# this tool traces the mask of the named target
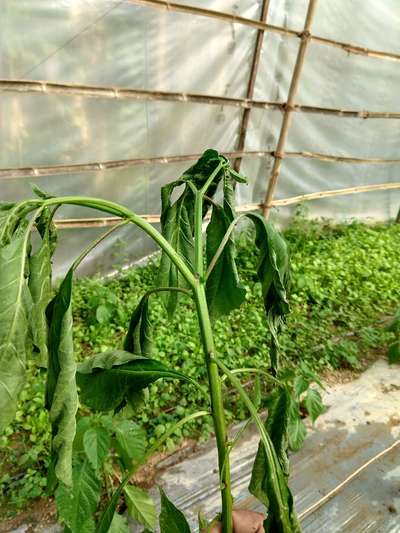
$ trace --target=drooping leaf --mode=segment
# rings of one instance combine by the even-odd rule
[[[160,533],[190,533],[190,528],[182,512],[178,509],[175,506],[168,498],[162,488],[160,488],[161,502],[161,512],[159,517]]]
[[[149,312],[148,295],[144,295],[132,314],[126,338],[125,337],[124,348],[125,351],[146,356],[150,355],[152,351],[151,330],[151,325],[149,317]]]
[[[78,365],[77,380],[81,392],[80,396],[82,401],[88,406],[100,411],[118,410],[123,406],[131,394],[146,387],[151,383],[161,378],[170,378],[191,381],[186,376],[179,372],[168,368],[158,361],[123,351],[114,351],[99,354],[87,359]]]
[[[235,261],[235,248],[232,236],[225,246],[224,249],[209,276],[206,283],[206,293],[210,314],[214,317],[218,317],[229,313],[240,306],[245,299],[246,291],[244,287],[240,282]],[[231,221],[221,206],[214,204],[212,210],[212,214],[211,219],[206,231],[207,238],[206,243],[206,247],[207,265],[209,265],[217,250],[225,234],[229,227]]]
[[[163,187],[161,193],[161,232],[166,239],[187,263],[189,267],[193,267],[194,255],[194,214],[195,192],[191,189],[200,190],[207,180],[220,164],[221,156],[214,150],[206,150],[197,162],[183,173],[179,179]],[[158,285],[164,287],[185,287],[186,283],[167,254],[163,251],[160,264],[158,280]],[[165,292],[160,295],[171,317],[174,313],[178,299],[178,292]],[[214,195],[218,185],[224,174],[224,169],[220,168],[207,191],[207,197],[211,199]],[[176,201],[172,203],[172,195],[175,189],[181,186],[185,187]],[[202,216],[204,217],[210,204],[207,198],[204,203]]]
[[[271,464],[267,457],[263,442],[260,442],[254,463],[249,487],[249,491],[267,507],[268,515],[264,525],[266,533],[300,533],[300,526],[293,505],[293,498],[287,483],[289,472],[289,465],[287,456],[289,420],[290,410],[292,400],[287,389],[283,388],[274,392],[268,403],[268,416],[265,426],[269,435],[275,451],[274,461],[278,461],[278,465]]]
[[[389,364],[395,364],[400,362],[400,341],[398,342],[392,343],[389,347],[388,352]]]
[[[78,399],[75,379],[76,367],[73,349],[72,326],[72,309],[71,305],[73,272],[71,268],[62,282],[56,295],[47,307],[46,314],[49,326],[48,346],[49,358],[46,386],[46,407],[49,411],[49,417],[52,428],[52,448],[51,461],[49,469],[49,491],[55,490],[56,478],[68,486],[72,483],[71,471],[73,443],[76,429],[75,417],[78,405]]]
[[[73,474],[73,483],[72,487],[68,487],[62,483],[60,483],[55,493],[55,499],[59,515],[68,527],[71,533],[94,533],[95,529],[94,514],[100,498],[101,483],[95,474],[88,460],[87,459],[74,465]]]
[[[111,444],[111,439],[107,429],[100,427],[91,427],[83,434],[83,444],[86,455],[93,469],[97,473],[101,467],[106,457]]]
[[[115,513],[109,529],[108,528],[108,533],[129,533],[129,528],[128,521],[126,517],[117,513]]]
[[[267,316],[268,326],[272,336],[271,351],[271,366],[274,373],[277,372],[279,365],[279,346],[278,335],[281,327],[285,320],[285,316],[289,311],[288,294],[290,279],[289,257],[286,243],[283,238],[273,225],[265,220],[262,216],[256,213],[249,213],[247,216],[252,220],[256,228],[256,245],[260,252],[257,270],[258,277],[261,283],[265,309]]]
[[[24,384],[26,358],[31,354],[31,340],[29,320],[32,302],[25,276],[25,271],[30,230],[25,227],[21,226],[10,243],[0,247],[0,296],[1,300],[0,317],[0,434],[4,431],[5,427],[11,422],[15,414],[18,396]]]
[[[314,423],[320,414],[324,412],[324,407],[320,393],[315,389],[309,388],[304,399],[304,404],[311,419],[313,423]]]
[[[156,523],[157,513],[155,504],[146,491],[138,487],[130,485],[126,485],[124,489],[124,493],[126,500],[129,515],[142,525],[153,530]]]
[[[139,427],[137,424],[130,420],[123,420],[114,424],[116,442],[115,444],[116,448],[125,468],[130,467],[133,461],[136,463],[142,463],[145,457],[146,441],[146,433],[144,429]]]
[[[298,404],[294,399],[291,399],[291,403],[289,408],[288,431],[288,447],[294,452],[299,450],[302,446],[304,442],[306,435],[307,431],[304,423],[301,417]]]
[[[52,297],[51,281],[52,267],[51,260],[56,244],[56,231],[54,226],[51,221],[49,210],[44,210],[36,224],[42,239],[41,245],[37,252],[29,257],[29,288],[32,296],[33,304],[32,315],[31,313],[33,342],[39,352],[38,364],[43,367],[47,367],[48,359],[48,326],[46,316],[46,309]]]

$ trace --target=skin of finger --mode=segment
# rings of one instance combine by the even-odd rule
[[[245,510],[239,510],[233,512],[233,519],[234,533],[264,533],[264,529],[263,524],[265,518],[263,514],[251,511]]]
[[[261,513],[257,513],[252,511],[242,510],[233,511],[233,523],[234,533],[264,533],[264,529],[263,524],[265,517]],[[222,533],[222,527],[220,523],[217,523],[210,531],[210,533]]]

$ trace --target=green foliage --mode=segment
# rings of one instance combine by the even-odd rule
[[[400,362],[400,309],[398,309],[394,316],[392,321],[386,329],[388,331],[394,334],[395,338],[394,342],[391,343],[388,350],[389,361],[391,364]]]
[[[25,223],[16,232],[13,240],[0,247],[0,288],[1,298],[0,323],[0,434],[2,434],[7,425],[13,420],[17,406],[17,400],[24,384],[26,359],[31,355],[31,340],[28,323],[32,302],[25,275],[26,259],[31,228]]]
[[[62,282],[56,295],[47,307],[46,313],[49,325],[48,340],[48,360],[45,405],[49,412],[49,418],[52,429],[52,450],[48,477],[50,494],[54,491],[58,480],[69,487],[72,483],[72,450],[76,427],[75,418],[78,406],[78,397],[75,378],[76,370],[76,364],[73,351],[72,326],[72,308],[71,304],[72,292],[72,278],[73,272],[71,268]]]
[[[161,512],[159,518],[160,533],[190,533],[190,529],[188,524],[182,512],[175,507],[173,503],[169,500],[164,491],[160,487],[161,505]]]
[[[190,380],[181,373],[170,369],[158,361],[123,351],[114,350],[94,355],[78,365],[76,380],[80,390],[80,398],[85,404],[94,409],[101,411],[120,410],[133,395],[155,381],[161,378],[169,378],[185,380]]]
[[[382,316],[393,315],[400,299],[400,284],[394,273],[398,267],[398,250],[400,246],[400,233],[397,225],[366,226],[361,224],[334,226],[327,223],[296,220],[285,232],[291,253],[292,285],[291,297],[292,309],[280,338],[283,369],[304,360],[317,372],[324,368],[352,367],[360,364],[360,355],[372,350],[379,350],[393,343],[394,333],[385,329],[380,322]],[[0,475],[3,512],[24,507],[28,499],[44,494],[50,438],[46,412],[43,408],[44,375],[30,364],[27,371],[27,381],[21,394],[16,418],[1,440],[0,453],[3,468]],[[157,261],[146,266],[125,271],[120,278],[105,281],[94,278],[83,278],[74,283],[74,343],[76,356],[81,359],[89,352],[105,350],[117,345],[142,294],[152,288],[158,269]],[[217,349],[231,367],[257,366],[267,368],[269,336],[265,334],[264,310],[260,302],[260,287],[253,273],[258,258],[251,239],[245,231],[238,237],[236,261],[240,277],[247,290],[246,302],[231,314],[231,322],[223,318],[214,323]],[[156,333],[154,337],[154,357],[171,367],[178,368],[200,383],[205,383],[206,375],[203,370],[201,348],[196,332],[193,307],[189,299],[183,299],[174,316],[173,332],[159,297],[153,295],[150,316]],[[156,442],[159,432],[163,433],[181,417],[205,403],[199,391],[183,382],[178,389],[170,382],[151,384],[152,402],[145,404],[135,415],[136,424],[145,428],[149,444]],[[190,422],[168,439],[168,448],[172,449],[182,438],[206,439],[212,430],[209,419],[203,418]],[[99,301],[98,295],[105,301],[115,301],[115,312],[107,323],[100,325],[96,320],[94,302]],[[247,415],[242,402],[235,398],[226,408],[229,421],[243,420]],[[295,418],[290,433],[293,441],[297,434],[302,442],[305,427],[301,419]],[[354,358],[349,362],[346,358],[350,353]],[[301,386],[300,376],[296,382]],[[296,449],[291,441],[290,448]]]
[[[72,489],[60,483],[56,491],[55,496],[58,512],[60,517],[68,527],[72,533],[93,533],[95,530],[94,513],[100,498],[100,491],[101,485],[99,480],[92,468],[88,459],[75,463],[73,471],[73,484]]]
[[[41,365],[47,353],[48,365],[45,402],[52,428],[48,490],[55,490],[60,516],[70,531],[107,531],[111,526],[124,529],[124,524],[115,517],[120,496],[124,493],[129,512],[147,528],[154,528],[155,508],[145,492],[127,483],[136,469],[157,447],[157,439],[169,446],[192,431],[192,426],[182,427],[187,418],[194,425],[211,408],[220,459],[222,506],[221,519],[230,530],[231,498],[229,491],[229,469],[223,466],[232,444],[227,444],[225,419],[244,416],[244,405],[255,421],[261,437],[250,488],[269,507],[265,530],[286,533],[300,531],[288,485],[288,448],[299,449],[306,431],[299,410],[306,409],[313,422],[324,409],[317,389],[309,389],[310,382],[319,382],[312,370],[327,364],[358,366],[358,350],[340,326],[357,328],[357,314],[342,308],[337,282],[342,250],[335,256],[333,292],[317,275],[325,274],[330,261],[315,264],[315,277],[304,266],[313,254],[308,242],[323,240],[316,226],[298,218],[295,225],[302,228],[302,239],[292,247],[294,255],[301,252],[304,260],[295,267],[295,311],[289,320],[299,323],[282,334],[282,326],[288,312],[289,261],[286,243],[273,226],[257,214],[248,215],[256,228],[256,248],[244,240],[239,244],[249,252],[244,256],[237,254],[232,232],[239,219],[234,214],[233,183],[244,179],[232,170],[227,159],[210,149],[178,179],[162,190],[162,234],[127,208],[106,200],[80,197],[57,199],[36,189],[39,198],[0,208],[0,270],[8,282],[0,286],[7,303],[5,314],[7,329],[0,329],[2,351],[11,362],[11,372],[3,366],[0,376],[0,407],[12,414],[24,382],[25,362],[34,347],[40,352]],[[145,269],[136,274],[141,283],[132,285],[133,273],[117,281],[118,294],[106,295],[113,283],[99,284],[98,293],[87,299],[86,311],[77,317],[78,330],[75,344],[83,348],[83,361],[76,370],[72,332],[72,272],[97,241],[78,257],[50,302],[50,261],[55,245],[50,210],[59,203],[72,203],[119,216],[143,229],[162,249],[156,285],[138,302],[138,288],[147,284]],[[161,531],[186,528],[184,517],[162,493]],[[245,373],[249,357],[258,374],[253,402],[229,368],[240,366]],[[76,434],[77,382],[83,402],[91,409],[115,413],[80,418]],[[372,325],[350,332],[359,338],[361,347],[382,338]],[[117,466],[127,471],[113,495],[107,481]],[[217,367],[226,375],[236,391],[234,395],[223,395]],[[31,253],[30,236],[35,220],[42,240],[37,252]],[[307,333],[311,351],[319,354],[318,364],[305,364],[313,359],[301,343],[301,335]],[[96,527],[95,520],[102,490],[110,499]],[[210,206],[213,214],[205,240],[202,235],[202,222]],[[315,330],[324,327],[325,338],[321,347],[315,344]],[[371,289],[373,269],[357,284]],[[267,406],[268,416],[264,426],[256,410]],[[182,379],[179,390],[159,378]],[[192,296],[177,309],[179,291]],[[148,386],[151,408],[140,403]],[[148,442],[136,423],[141,421],[151,436]],[[163,292],[149,306],[149,295],[159,290]],[[193,414],[175,425],[173,420],[188,412]],[[100,327],[108,333],[92,342]],[[233,399],[231,406],[223,406],[223,396]],[[175,187],[183,186],[177,198],[172,200]],[[100,341],[97,355],[86,357]],[[216,193],[221,183],[223,200],[222,205]],[[86,313],[88,332],[81,335]],[[135,298],[126,290],[125,283],[135,290]],[[312,319],[319,325],[310,336]],[[120,337],[130,322],[124,344]],[[34,319],[29,312],[32,304],[37,312]],[[329,230],[335,238],[333,244],[340,240],[334,230]],[[3,427],[10,422],[3,414]],[[194,413],[200,405],[208,409]],[[251,326],[252,334],[241,331]],[[135,415],[135,423],[125,419]],[[158,336],[150,335],[154,326]],[[201,344],[196,340],[200,328]],[[371,269],[371,261],[362,261]],[[331,315],[336,318],[329,328]],[[214,319],[211,327],[209,309]],[[72,450],[74,468],[71,476]],[[7,428],[6,438],[13,434]]]
[[[157,517],[157,513],[155,505],[153,501],[144,490],[134,486],[125,486],[124,492],[128,508],[129,515],[142,525],[152,530],[154,529]]]

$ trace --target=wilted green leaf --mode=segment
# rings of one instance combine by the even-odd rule
[[[395,342],[389,346],[388,355],[390,364],[395,364],[400,362],[400,342]]]
[[[169,369],[158,361],[122,351],[115,350],[98,354],[86,360],[78,365],[77,380],[81,392],[80,397],[85,404],[97,410],[104,411],[121,408],[131,394],[146,387],[151,383],[161,378],[170,378],[190,381],[182,373]]]
[[[94,533],[95,529],[94,515],[100,496],[101,483],[95,474],[88,460],[75,464],[73,471],[73,484],[71,489],[61,482],[55,493],[55,497],[57,508],[59,515],[68,527],[72,533]]]
[[[176,508],[172,502],[168,499],[164,491],[160,487],[161,503],[161,512],[159,517],[160,533],[190,533],[190,528],[182,512]]]
[[[194,256],[194,210],[195,194],[191,187],[199,190],[219,165],[221,160],[219,154],[214,150],[206,150],[198,161],[184,172],[181,178],[163,187],[161,191],[161,230],[164,237],[184,259],[189,267],[193,266]],[[162,253],[157,284],[161,287],[186,287],[186,283],[176,267],[164,251]],[[162,293],[161,296],[170,316],[174,313],[178,299],[178,292]],[[207,192],[208,198],[212,198],[224,173],[222,167],[215,177]],[[175,189],[183,185],[184,189],[176,201],[172,203],[172,195]],[[206,198],[203,207],[203,218],[206,213],[210,204]]]
[[[155,505],[153,501],[148,494],[144,490],[132,485],[126,485],[124,491],[129,515],[142,525],[143,525],[151,529],[154,529],[156,523],[157,513]]]
[[[292,400],[288,391],[284,388],[274,392],[268,404],[268,416],[265,426],[276,454],[277,465],[272,464],[267,458],[264,443],[260,442],[254,463],[249,487],[249,491],[268,508],[268,517],[264,523],[265,533],[300,533],[300,528],[293,505],[293,498],[287,483],[289,471],[289,465],[287,456],[288,440],[289,414]],[[278,492],[274,489],[278,488]]]
[[[233,238],[231,237],[225,246],[223,251],[210,274],[207,280],[206,287],[206,293],[210,314],[214,317],[218,317],[229,313],[241,305],[245,299],[246,293],[244,286],[240,283],[235,262],[235,250]],[[206,245],[207,265],[209,265],[217,250],[231,222],[223,208],[215,204],[212,209],[212,216],[206,232],[207,236]]]
[[[304,405],[313,423],[314,423],[320,414],[324,412],[324,407],[320,393],[317,390],[309,388],[304,399]]]
[[[26,358],[31,354],[31,340],[29,322],[29,317],[31,310],[31,298],[25,276],[27,249],[31,230],[20,227],[20,229],[9,244],[0,247],[0,294],[1,298],[0,319],[0,435],[14,417],[18,396],[24,384]]]
[[[91,427],[83,434],[83,443],[85,452],[88,459],[95,472],[98,472],[104,461],[107,455],[111,442],[110,436],[107,430],[101,427]]]
[[[52,450],[51,463],[49,469],[49,491],[53,490],[55,485],[55,477],[66,485],[71,485],[71,474],[72,452],[76,428],[75,417],[78,405],[78,399],[75,379],[76,367],[73,349],[72,326],[72,309],[71,305],[73,272],[71,268],[62,282],[56,295],[47,307],[46,314],[49,326],[48,348],[49,352],[49,360],[46,387],[46,407],[49,411],[49,417],[52,427]]]
[[[288,427],[288,447],[293,451],[298,451],[302,446],[304,442],[306,435],[307,431],[304,423],[301,417],[299,410],[298,404],[295,400],[291,399],[289,410]]]
[[[288,294],[290,280],[289,257],[286,243],[283,238],[273,225],[265,220],[262,216],[256,213],[249,213],[247,216],[252,220],[256,228],[256,245],[260,252],[257,270],[258,277],[261,283],[265,309],[267,314],[268,325],[272,335],[271,354],[271,366],[274,372],[277,372],[279,365],[278,351],[279,347],[278,334],[286,315],[289,311]]]
[[[31,316],[32,326],[33,342],[39,351],[39,365],[46,368],[48,363],[48,326],[46,316],[46,309],[51,299],[52,295],[51,281],[52,269],[51,259],[56,245],[56,231],[54,226],[51,221],[49,210],[44,210],[36,224],[42,239],[40,247],[34,254],[29,257],[29,287],[33,302],[33,307]]]
[[[152,348],[151,333],[151,325],[149,317],[149,295],[143,296],[138,305],[133,312],[131,318],[126,338],[125,337],[124,348],[125,351],[146,356],[151,355]]]

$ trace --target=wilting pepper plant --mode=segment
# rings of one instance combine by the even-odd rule
[[[60,518],[65,522],[67,531],[90,532],[124,531],[127,527],[118,513],[120,499],[124,497],[130,512],[149,531],[155,528],[155,510],[145,492],[129,483],[137,469],[183,424],[198,417],[212,416],[218,453],[221,501],[221,514],[213,520],[221,521],[224,533],[232,533],[232,500],[229,456],[240,435],[228,440],[223,397],[223,381],[228,380],[240,396],[260,434],[260,444],[256,455],[249,489],[266,507],[265,531],[272,533],[293,533],[301,531],[288,484],[288,449],[298,450],[304,440],[305,428],[300,413],[301,403],[315,420],[322,408],[319,393],[308,385],[318,379],[303,366],[294,371],[280,369],[278,336],[288,310],[289,258],[285,241],[273,226],[257,213],[234,214],[234,182],[246,182],[245,178],[233,170],[226,158],[213,150],[208,151],[178,179],[162,188],[161,232],[126,207],[107,200],[77,196],[53,197],[34,187],[37,198],[0,206],[0,432],[12,421],[24,382],[27,360],[31,358],[47,369],[45,402],[52,430],[51,458],[48,474],[48,492],[55,495]],[[132,223],[141,229],[162,249],[157,285],[142,297],[130,320],[123,345],[113,350],[94,355],[77,364],[74,358],[72,334],[72,289],[74,272],[84,257],[107,235],[122,225]],[[200,386],[177,369],[167,367],[152,357],[152,326],[148,315],[152,294],[160,294],[171,318],[181,298],[192,298],[196,311],[208,380],[207,409],[190,414],[168,429],[153,447],[146,447],[144,432],[133,421],[120,416],[125,407],[138,408],[137,396],[157,379],[177,379]],[[271,340],[269,359],[270,371],[256,368],[229,368],[224,353],[216,353],[212,321],[238,308],[245,301],[246,291],[239,278],[235,262],[234,231],[239,221],[246,217],[254,224],[259,258],[257,267]],[[51,286],[52,258],[57,242],[53,218],[57,210],[67,203],[98,210],[121,218],[121,222],[92,244],[77,258],[56,290]],[[184,517],[161,490],[160,528],[163,533],[191,531]],[[268,384],[267,419],[259,415],[260,398],[245,391],[238,374],[254,373],[256,384],[263,380]],[[101,475],[111,475],[113,461],[117,461],[121,474],[117,488],[108,485],[105,498],[101,499]],[[76,421],[79,400],[97,414]],[[30,244],[34,228],[40,234],[39,246]],[[211,525],[202,519],[200,527],[207,530]],[[209,214],[210,218],[205,233],[202,227]]]

